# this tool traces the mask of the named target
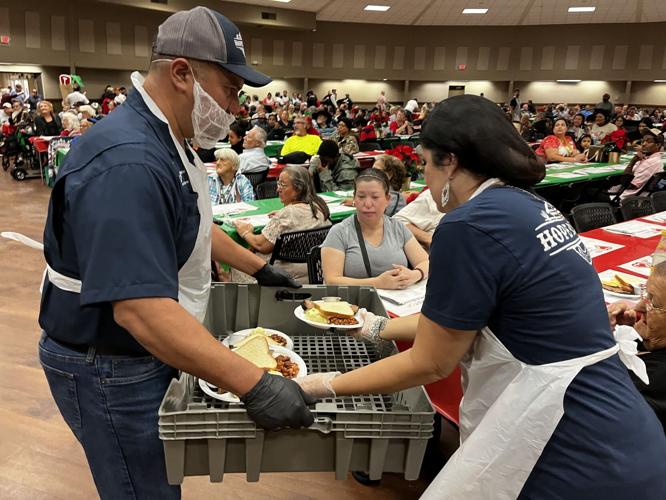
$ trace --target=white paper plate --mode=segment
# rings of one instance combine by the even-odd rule
[[[239,397],[230,392],[223,393],[221,394],[217,392],[217,387],[199,378],[199,385],[205,394],[215,399],[230,403],[240,403]],[[269,348],[274,357],[281,355],[287,356],[299,366],[299,372],[296,378],[306,377],[307,373],[307,368],[302,358],[294,352],[281,346],[271,345]]]
[[[615,292],[602,288],[603,292],[608,295],[614,297],[628,300],[632,301],[639,300],[641,296],[640,294],[626,294]]]
[[[233,333],[227,337],[222,341],[223,345],[227,346],[237,344],[245,338],[253,333],[255,329],[251,327],[250,329],[246,329]],[[287,343],[285,347],[289,350],[293,350],[293,342],[291,338],[282,332],[280,331],[268,328],[264,328],[268,335],[276,334],[285,339]]]
[[[351,330],[361,328],[363,325],[363,321],[360,315],[360,308],[355,317],[359,324],[351,325],[339,325],[319,323],[314,321],[312,321],[305,316],[305,312],[300,304],[299,306],[295,308],[294,313],[297,319],[298,319],[309,325],[319,329],[327,330],[332,329]]]

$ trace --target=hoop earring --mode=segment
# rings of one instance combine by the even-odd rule
[[[441,195],[441,199],[440,200],[442,208],[446,206],[448,204],[450,196],[450,183],[448,180],[447,182],[443,188]]]

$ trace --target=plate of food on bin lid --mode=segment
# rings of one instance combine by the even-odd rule
[[[266,337],[270,346],[277,345],[292,350],[294,346],[292,339],[281,331],[268,328],[256,327],[235,332],[225,338],[222,342],[225,346],[232,349],[242,341],[252,336],[260,335]]]
[[[306,300],[294,310],[295,316],[300,320],[316,328],[323,329],[356,329],[362,327],[363,321],[360,316],[359,307],[342,300],[338,297],[326,297],[320,300]]]
[[[607,271],[600,274],[601,285],[605,293],[611,296],[631,300],[636,300],[640,299],[640,295],[641,287],[640,278],[633,279],[628,275],[611,271]]]
[[[302,358],[294,352],[279,345],[270,345],[266,336],[262,335],[252,335],[242,340],[231,350],[270,374],[292,379],[307,376],[307,368]],[[239,403],[241,399],[237,396],[199,378],[199,385],[204,392],[212,398],[231,403]]]

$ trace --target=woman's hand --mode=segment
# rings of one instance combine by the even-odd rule
[[[246,235],[249,231],[249,233],[253,232],[254,229],[251,223],[244,222],[238,221],[240,222],[235,222],[234,224],[239,235],[244,239],[244,235]]]
[[[394,268],[386,271],[377,277],[377,287],[383,289],[405,289],[408,285],[408,277],[398,269]]]
[[[615,302],[617,303],[610,304],[607,309],[611,328],[613,329],[618,325],[622,325],[635,326],[637,317],[636,312],[629,303],[623,302]]]
[[[331,381],[337,376],[341,375],[341,372],[325,372],[323,373],[319,373],[311,374],[301,378],[294,379],[300,386],[303,391],[310,396],[318,399],[329,398],[335,398],[336,394],[331,385]]]
[[[415,270],[411,270],[405,266],[397,264],[393,264],[393,268],[399,271],[399,276],[403,276],[406,281],[407,286],[409,286],[416,283],[420,280],[422,275],[419,271]]]
[[[266,215],[270,218],[272,218],[274,217],[278,214],[279,210],[275,210],[275,211],[270,212]]]
[[[580,153],[575,155],[574,156],[574,161],[579,162],[583,162],[587,160],[587,158],[585,154],[584,153]]]
[[[351,198],[344,198],[340,204],[346,206],[354,206],[354,200]]]

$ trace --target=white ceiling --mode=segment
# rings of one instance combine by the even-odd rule
[[[288,4],[271,0],[243,0],[242,3],[269,7],[315,12],[317,21],[329,21],[409,25],[524,25],[656,22],[666,22],[666,0],[367,0],[292,0]],[[483,15],[463,15],[462,11],[464,7],[489,8],[488,14]],[[596,6],[595,13],[568,13],[569,6]],[[391,6],[387,12],[372,12],[362,10],[369,3]],[[624,34],[623,36],[639,36],[639,34]]]

